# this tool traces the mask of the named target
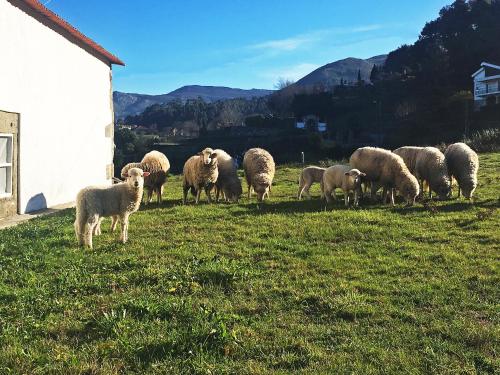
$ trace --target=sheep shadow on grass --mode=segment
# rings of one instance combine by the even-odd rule
[[[326,205],[326,200],[318,198],[299,200],[292,198],[290,200],[280,201],[273,201],[272,198],[261,203],[257,202],[256,200],[244,202],[238,205],[246,210],[243,210],[231,212],[232,215],[237,216],[241,216],[250,214],[260,215],[276,213],[291,213],[315,213],[324,211],[343,210],[349,210],[358,209],[351,206],[345,208],[344,200],[339,199]]]

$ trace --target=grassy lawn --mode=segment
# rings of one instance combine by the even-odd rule
[[[344,209],[342,200],[325,210],[316,185],[312,190],[314,200],[296,201],[298,168],[279,167],[270,201],[259,205],[244,198],[239,205],[207,204],[181,206],[181,183],[178,176],[168,179],[165,201],[162,207],[150,206],[131,216],[130,243],[123,245],[108,231],[110,220],[105,220],[103,235],[94,239],[94,250],[77,248],[73,232],[74,210],[67,210],[55,216],[41,218],[0,232],[0,374],[112,374],[117,373],[162,374],[280,374],[297,373],[320,374],[492,374],[500,372],[500,282],[499,278],[500,222],[499,214],[500,158],[499,154],[481,154],[479,184],[474,205],[462,200],[419,204],[411,208],[371,205],[364,201],[359,209]]]

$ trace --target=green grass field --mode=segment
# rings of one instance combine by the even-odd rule
[[[420,203],[411,208],[363,204],[359,209],[345,209],[341,201],[324,210],[317,185],[312,190],[314,200],[296,201],[298,167],[279,167],[270,201],[260,205],[243,198],[239,205],[218,204],[180,205],[181,187],[179,176],[170,178],[166,187],[166,200],[161,207],[150,206],[131,216],[129,244],[117,243],[118,234],[109,234],[109,218],[102,227],[107,232],[94,239],[94,250],[77,248],[73,231],[74,209],[39,219],[0,232],[0,374],[105,374],[126,373],[149,374],[294,374],[498,374],[500,370],[500,282],[499,278],[500,222],[499,215],[500,157],[499,153],[480,155],[480,181],[474,205],[462,200]]]

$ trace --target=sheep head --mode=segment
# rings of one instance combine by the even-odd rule
[[[260,203],[261,202],[263,201],[267,193],[268,196],[269,194],[270,189],[271,185],[271,182],[268,175],[264,173],[260,174],[257,174],[253,179],[253,188],[257,195],[257,199]]]
[[[439,184],[435,190],[439,197],[439,199],[444,200],[450,198],[451,192],[451,182],[449,178],[444,178]]]
[[[198,155],[202,157],[203,163],[204,165],[208,165],[212,163],[216,160],[217,156],[217,154],[213,152],[213,149],[209,148],[205,148],[205,149],[198,154]]]
[[[144,172],[142,169],[138,168],[130,168],[128,172],[126,180],[126,183],[130,185],[132,187],[136,189],[140,189],[143,188],[144,184],[144,177],[145,177],[149,176],[150,172]]]
[[[358,189],[361,185],[363,177],[366,177],[366,174],[362,172],[358,169],[351,169],[350,171],[346,172],[345,171],[345,176],[348,176],[353,178],[354,182],[354,186]]]
[[[473,180],[465,180],[467,181],[462,181],[462,182],[459,186],[462,192],[464,197],[467,199],[471,199],[472,195],[475,190],[477,185],[477,181]]]
[[[407,202],[407,206],[412,206],[415,202],[416,197],[418,196],[420,192],[418,182],[416,183],[411,179],[406,180],[408,181],[403,182],[399,190],[400,190],[401,195],[404,197]]]

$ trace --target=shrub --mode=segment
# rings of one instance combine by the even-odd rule
[[[492,128],[479,131],[475,133],[469,138],[464,139],[463,142],[467,144],[477,152],[493,152],[500,151],[500,129],[496,128]]]

